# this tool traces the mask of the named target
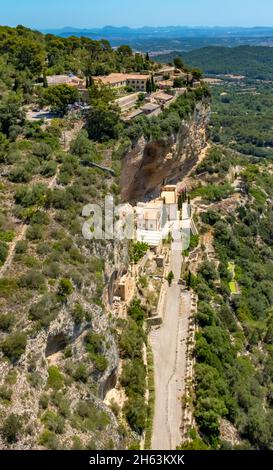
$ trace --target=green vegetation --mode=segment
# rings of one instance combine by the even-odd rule
[[[272,355],[272,315],[273,299],[271,294],[273,286],[272,268],[273,258],[271,234],[271,218],[272,176],[268,169],[269,162],[263,160],[252,163],[248,159],[225,150],[212,148],[208,156],[197,169],[197,174],[207,170],[207,186],[211,174],[218,176],[218,185],[222,185],[231,166],[241,166],[242,189],[240,194],[243,204],[234,204],[234,210],[227,212],[223,209],[217,210],[210,208],[202,216],[203,230],[213,230],[215,251],[220,263],[217,273],[214,265],[206,260],[200,265],[196,276],[189,272],[186,276],[187,283],[197,292],[199,298],[197,315],[198,331],[196,335],[195,355],[196,361],[195,375],[196,379],[195,416],[200,436],[192,436],[182,449],[188,449],[209,447],[214,449],[225,448],[226,443],[222,442],[220,434],[220,423],[223,418],[228,420],[238,429],[242,442],[239,447],[250,449],[272,449],[271,375]],[[257,188],[265,195],[265,199],[261,200],[252,196]],[[237,283],[240,287],[240,296],[230,296],[230,289],[238,292]],[[210,193],[211,201],[215,200],[214,195]]]
[[[7,244],[0,241],[0,267],[5,262],[8,255],[8,246]]]
[[[62,388],[64,384],[64,377],[57,366],[50,366],[48,370],[48,375],[47,384],[48,388],[55,390],[58,390]]]
[[[7,443],[11,444],[17,441],[21,431],[22,431],[22,418],[12,412],[5,420],[1,429],[1,433],[3,438]]]
[[[59,442],[57,437],[55,433],[51,431],[47,430],[44,430],[39,437],[39,444],[45,447],[49,450],[58,450],[59,448]]]
[[[22,332],[16,332],[7,336],[4,341],[2,341],[0,346],[3,353],[3,354],[13,362],[16,362],[21,356],[24,352],[26,347],[27,337],[26,333]]]
[[[108,362],[105,356],[104,357],[105,349],[104,339],[102,336],[91,331],[87,335],[85,339],[85,348],[88,353],[90,360],[92,361],[95,368],[99,373],[103,373],[108,367]]]
[[[74,424],[75,428],[83,431],[87,431],[91,432],[94,431],[99,432],[103,430],[109,423],[109,416],[103,411],[97,408],[95,404],[90,401],[85,401],[83,400],[78,402],[74,416]]]
[[[73,287],[72,283],[69,279],[65,278],[64,278],[60,280],[58,291],[58,294],[61,299],[65,299],[67,296],[71,295],[73,291]]]
[[[12,390],[8,388],[5,386],[0,386],[0,400],[4,402],[5,403],[10,404],[12,396]]]
[[[174,274],[171,270],[168,274],[167,279],[169,286],[170,288],[174,279]]]
[[[64,420],[63,418],[52,411],[48,411],[42,416],[41,420],[44,425],[51,431],[55,432],[57,434],[62,434],[64,431]]]
[[[0,330],[5,331],[10,331],[16,320],[15,317],[16,316],[12,313],[6,313],[8,314],[4,314],[0,315]]]
[[[127,397],[127,401],[124,408],[124,412],[127,420],[132,430],[141,435],[146,425],[148,408],[145,402],[146,378],[147,371],[143,362],[142,353],[144,342],[147,339],[143,329],[143,322],[145,317],[145,313],[140,304],[139,300],[134,299],[130,307],[128,312],[130,319],[128,320],[120,338],[120,346],[121,354],[125,361],[122,373],[121,383],[125,389]]]
[[[180,96],[167,108],[157,117],[148,118],[145,116],[141,116],[133,120],[129,126],[124,131],[126,136],[130,138],[133,142],[140,138],[143,134],[147,140],[156,140],[162,138],[163,136],[167,137],[179,131],[182,119],[187,119],[194,110],[196,104],[202,100],[205,102],[210,100],[210,90],[204,85],[194,90]]]
[[[148,403],[147,418],[145,432],[145,441],[144,448],[148,450],[151,449],[152,442],[153,424],[154,415],[155,401],[155,389],[154,376],[153,353],[149,343],[147,346],[147,363],[148,385],[149,399]]]
[[[208,186],[200,187],[192,191],[191,196],[192,198],[200,196],[206,201],[219,201],[226,198],[230,196],[232,192],[232,189],[229,183],[224,183],[220,185],[218,184],[210,184],[206,185]]]
[[[70,86],[66,85],[59,85],[48,88],[44,89],[40,101],[42,106],[50,106],[52,111],[62,115],[66,113],[69,104],[72,104],[79,100],[79,94],[78,90]]]
[[[190,236],[189,247],[185,250],[183,251],[183,255],[186,256],[188,256],[190,252],[194,250],[194,249],[198,247],[200,238],[198,234],[194,235],[192,235]]]
[[[111,87],[101,85],[98,89],[97,85],[92,85],[89,90],[91,108],[88,120],[88,130],[89,138],[98,141],[106,141],[110,139],[118,139],[120,128],[119,119],[120,112],[118,107],[113,102],[115,94]]]
[[[137,264],[145,255],[149,248],[149,245],[145,243],[141,242],[136,242],[132,244],[130,251],[130,260],[135,264]]]
[[[224,86],[220,86],[214,87],[213,92],[214,111],[212,115],[212,138],[214,142],[222,144],[247,155],[253,155],[259,157],[272,157],[272,152],[273,144],[271,132],[273,123],[270,110],[273,103],[273,95],[271,86],[262,82],[247,82],[239,85],[231,83]]]
[[[252,79],[267,80],[272,80],[273,76],[271,66],[273,57],[273,53],[270,47],[256,46],[244,46],[235,47],[224,47],[220,46],[216,47],[211,46],[193,50],[187,53],[183,53],[178,57],[177,52],[166,55],[159,56],[160,61],[171,62],[173,58],[181,58],[182,61],[192,67],[198,67],[203,70],[206,74],[212,75],[225,74],[237,74],[246,76]]]

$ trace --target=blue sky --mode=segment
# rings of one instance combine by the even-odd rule
[[[30,27],[41,28],[51,28],[67,26],[73,26],[82,28],[99,27],[109,24],[117,26],[126,25],[134,27],[146,25],[152,26],[167,25],[198,25],[251,26],[255,25],[264,26],[273,26],[273,0],[132,0],[0,0],[0,24],[14,26],[18,24],[23,24]]]

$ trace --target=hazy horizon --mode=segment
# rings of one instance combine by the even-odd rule
[[[273,15],[273,2],[269,0],[262,0],[258,3],[254,0],[230,0],[228,4],[217,0],[197,0],[190,2],[183,0],[169,0],[168,4],[162,0],[139,0],[136,4],[123,0],[92,0],[79,0],[75,3],[71,0],[48,0],[42,3],[35,0],[8,0],[0,0],[1,25],[15,26],[21,24],[38,30],[51,29],[60,29],[67,26],[79,29],[101,28],[108,24],[117,27],[127,26],[133,28],[139,28],[147,25],[151,27],[168,27],[172,26],[191,27],[240,27],[244,28],[257,27],[273,27],[272,21]]]

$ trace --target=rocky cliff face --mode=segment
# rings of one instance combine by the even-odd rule
[[[207,137],[207,127],[210,115],[210,107],[202,101],[196,105],[195,110],[191,118],[186,121],[181,121],[181,126],[178,133],[166,138],[148,142],[142,137],[127,153],[124,157],[123,162],[121,179],[122,195],[123,202],[129,202],[134,204],[138,201],[143,201],[159,194],[162,184],[170,184],[175,183],[180,180],[187,174],[197,161],[198,155],[206,143]]]

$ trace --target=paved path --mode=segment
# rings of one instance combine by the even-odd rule
[[[160,329],[153,329],[150,336],[154,357],[155,381],[155,392],[156,396],[153,428],[152,445],[152,450],[174,450],[177,446],[181,444],[182,437],[181,433],[182,413],[181,398],[184,391],[184,378],[186,370],[186,341],[188,330],[188,320],[191,302],[189,293],[182,294],[181,287],[177,284],[180,276],[182,261],[181,250],[172,252],[171,258],[170,269],[174,272],[175,278],[171,287],[167,289],[167,294],[165,312],[162,325]]]

